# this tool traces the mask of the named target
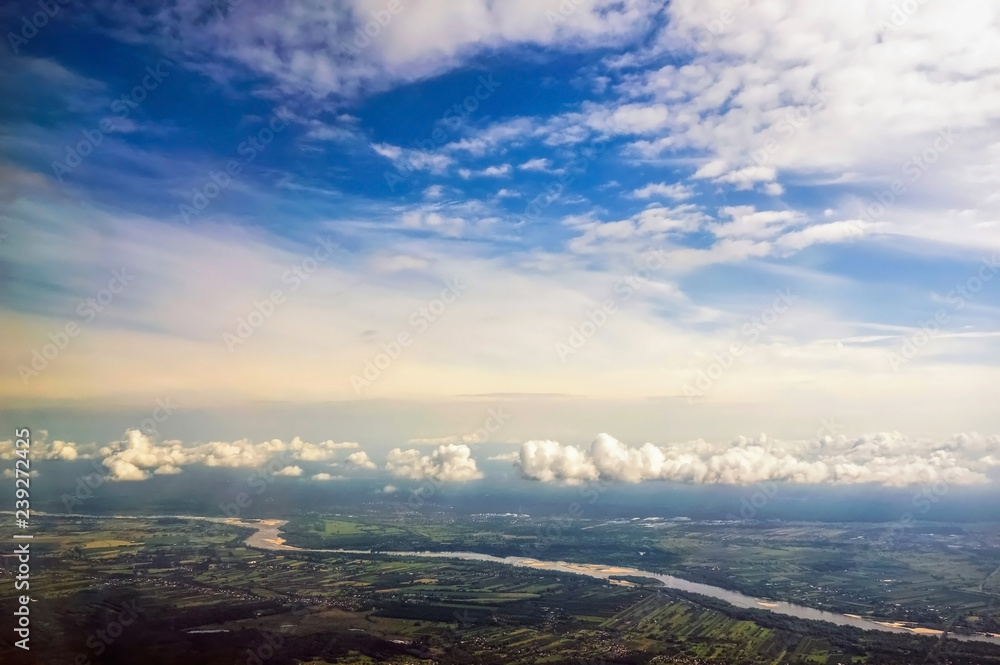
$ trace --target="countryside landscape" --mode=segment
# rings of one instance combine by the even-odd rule
[[[650,519],[579,522],[546,543],[538,543],[537,524],[528,517],[475,515],[446,521],[391,518],[372,514],[248,521],[228,518],[37,517],[48,535],[34,541],[40,599],[31,610],[45,619],[35,627],[42,634],[39,662],[62,662],[81,655],[91,662],[176,662],[182,653],[197,653],[203,662],[366,663],[827,663],[1000,663],[1000,642],[955,638],[997,635],[1000,610],[995,604],[998,526],[926,527],[888,543],[877,544],[887,525],[785,524]],[[756,607],[738,607],[716,598],[664,586],[656,580],[628,574],[631,566],[758,596]],[[898,631],[865,630],[771,612],[772,601],[789,601],[845,615],[872,618]],[[409,549],[441,553],[464,551],[531,559],[529,570],[502,563],[392,554]],[[603,579],[545,569],[545,561],[594,562]],[[101,627],[131,605],[136,617],[113,638]]]

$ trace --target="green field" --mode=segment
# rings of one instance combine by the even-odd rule
[[[779,524],[671,522],[646,523],[578,519],[555,524],[548,520],[496,518],[439,522],[409,513],[404,518],[366,517],[363,524],[346,515],[332,521],[297,519],[285,526],[288,542],[302,547],[362,549],[372,551],[415,550],[475,551],[500,556],[519,555],[543,559],[619,565],[670,574],[759,597],[792,602],[827,610],[936,627],[950,622],[956,630],[1000,632],[1000,539],[1000,528],[997,524],[952,526],[924,525],[897,531],[886,541],[887,524]]]
[[[202,663],[247,662],[247,652],[281,641],[268,663],[497,663],[718,663],[722,664],[863,663],[901,665],[928,662],[1000,664],[1000,648],[843,628],[752,610],[740,610],[711,599],[663,591],[649,585],[621,586],[585,577],[478,562],[364,555],[260,551],[242,545],[248,530],[206,521],[39,518],[33,552],[39,556],[32,583],[33,639],[37,639],[38,657],[66,663],[82,653],[92,662],[177,663],[196,653]],[[382,538],[407,529],[399,525],[380,525],[334,516],[297,524],[322,529],[322,538]],[[141,617],[99,656],[86,641],[115,618],[126,601],[141,607]],[[445,526],[418,530],[428,539],[448,533]],[[13,591],[9,581],[0,585],[0,602],[10,602]],[[677,546],[691,549],[693,540],[676,539]],[[492,532],[478,524],[474,533],[492,537]],[[936,651],[948,649],[947,662]]]

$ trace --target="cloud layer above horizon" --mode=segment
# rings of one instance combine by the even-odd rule
[[[585,449],[550,441],[527,441],[521,447],[516,463],[525,478],[546,482],[560,481],[570,484],[603,480],[630,483],[658,480],[697,484],[746,485],[767,481],[801,484],[875,484],[892,487],[920,484],[977,484],[988,482],[987,472],[1000,464],[1000,436],[958,435],[944,441],[912,440],[894,431],[851,439],[842,435],[825,437],[809,441],[789,442],[771,440],[765,435],[753,438],[741,437],[725,446],[700,441],[662,446],[647,443],[640,447],[631,447],[606,434],[601,434]]]
[[[1000,435],[959,434],[944,440],[910,439],[895,431],[852,438],[828,435],[805,441],[778,441],[765,436],[740,437],[726,444],[693,441],[659,446],[649,443],[634,448],[602,432],[586,449],[549,440],[526,440],[516,452],[490,457],[494,461],[512,462],[524,479],[570,485],[602,481],[631,484],[654,480],[697,485],[749,485],[766,481],[810,485],[878,485],[888,487],[937,484],[976,485],[990,481],[994,467],[1000,467]],[[176,475],[192,464],[210,468],[248,468],[265,477],[306,477],[302,464],[339,468],[337,475],[322,470],[307,477],[314,481],[344,480],[349,477],[369,479],[377,485],[385,475],[416,482],[461,483],[486,478],[467,444],[442,444],[427,455],[418,450],[395,448],[387,453],[382,470],[356,442],[327,441],[313,445],[296,437],[287,443],[277,439],[255,443],[249,440],[187,444],[177,440],[157,441],[136,430],[129,430],[123,439],[104,446],[49,440],[43,431],[31,447],[36,459],[54,461],[99,460],[109,479],[117,481],[144,481],[155,475]],[[0,441],[0,459],[9,460],[17,457],[13,440]],[[341,450],[355,450],[338,462],[334,462]]]

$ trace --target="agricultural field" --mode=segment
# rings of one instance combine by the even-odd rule
[[[959,631],[1000,632],[1000,524],[898,527],[878,524],[776,524],[741,522],[699,522],[676,520],[567,520],[559,522],[522,517],[475,517],[442,521],[408,514],[405,521],[391,515],[364,515],[365,525],[351,532],[344,524],[361,517],[338,516],[336,531],[327,529],[328,521],[297,519],[285,526],[288,542],[301,547],[365,549],[372,551],[471,551],[501,556],[527,556],[540,559],[625,566],[681,577],[763,598],[786,601],[825,610],[927,625],[949,624]]]
[[[784,664],[799,663],[1000,663],[1000,649],[992,646],[845,628],[752,610],[740,610],[711,599],[663,590],[645,580],[604,580],[484,562],[331,553],[257,550],[243,545],[250,530],[219,522],[178,519],[95,519],[39,517],[31,589],[38,662],[110,663],[115,662],[175,663],[180,653],[200,654],[192,663],[367,663],[658,663]],[[322,521],[323,532],[339,538],[389,534],[390,528],[333,516]],[[108,644],[97,637],[125,608],[134,607],[138,617]],[[0,602],[10,602],[14,585],[0,579]],[[951,651],[943,662],[938,652],[945,646]],[[13,574],[7,558],[2,577]]]

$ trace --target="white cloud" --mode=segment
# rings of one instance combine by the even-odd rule
[[[109,476],[112,480],[121,481],[142,481],[150,478],[150,473],[140,468],[131,462],[120,459],[112,459],[110,460],[105,460],[104,464],[109,470]]]
[[[428,171],[436,175],[440,175],[446,172],[447,168],[453,161],[448,155],[420,150],[408,149],[389,144],[371,144],[372,149],[381,156],[392,161],[403,177],[409,170],[422,171]]]
[[[493,124],[482,130],[478,130],[474,136],[469,138],[464,138],[444,146],[443,150],[451,152],[458,151],[465,151],[476,157],[480,157],[496,149],[502,145],[511,146],[520,146],[539,132],[534,120],[530,118],[515,118]]]
[[[398,160],[403,155],[403,148],[389,144],[372,144],[371,146],[374,151],[381,156],[394,161]]]
[[[507,177],[512,171],[511,164],[503,164],[490,166],[484,169],[476,171],[466,168],[459,169],[458,174],[464,179],[468,179],[474,177]]]
[[[579,128],[586,127],[601,135],[646,135],[664,130],[669,126],[671,114],[667,105],[662,103],[627,103],[616,105],[607,105],[584,102],[581,112],[568,114],[548,123],[549,131],[554,134],[569,131],[574,127]],[[573,143],[585,136],[577,131],[572,133]],[[557,140],[558,144],[572,141]]]
[[[69,461],[75,460],[78,456],[78,452],[74,444],[58,440],[53,441],[52,448],[49,454],[51,458]]]
[[[651,239],[663,248],[661,256],[672,271],[684,272],[712,264],[742,262],[755,257],[780,257],[789,255],[815,244],[849,242],[886,228],[886,224],[871,224],[858,219],[809,225],[809,216],[797,210],[758,210],[752,205],[728,206],[719,209],[719,217],[729,221],[712,220],[698,205],[686,204],[669,207],[652,203],[645,209],[627,219],[603,222],[588,216],[566,218],[563,223],[578,234],[567,243],[570,251],[580,254],[596,254],[616,250],[625,255],[643,251],[649,248]],[[683,245],[683,235],[698,230],[708,231],[716,237],[716,242],[705,248],[694,248]]]
[[[697,179],[716,178],[720,176],[726,172],[727,168],[726,162],[721,159],[713,159],[700,167],[696,170],[692,177]]]
[[[324,481],[341,480],[345,479],[345,476],[337,475],[332,475],[328,473],[323,472],[311,476],[311,479],[315,481]]]
[[[289,450],[295,454],[297,459],[305,461],[324,461],[332,459],[335,454],[335,451],[345,449],[354,449],[359,447],[358,442],[341,442],[327,441],[316,444],[309,444],[296,437],[289,445]]]
[[[520,449],[518,464],[525,478],[548,482],[558,481],[574,484],[601,479],[632,483],[653,480],[665,480],[684,483],[742,485],[768,480],[802,484],[849,484],[870,483],[888,486],[904,486],[922,483],[978,484],[988,481],[985,473],[996,460],[983,454],[1000,446],[1000,436],[961,435],[942,441],[908,439],[898,433],[881,433],[854,439],[838,436],[809,441],[782,442],[769,439],[764,435],[754,438],[741,437],[727,445],[714,445],[701,441],[662,447],[647,443],[638,448],[631,447],[606,434],[600,434],[586,450],[552,441],[526,441]]]
[[[431,455],[423,455],[416,449],[403,450],[398,448],[391,450],[387,456],[386,469],[397,476],[418,480],[429,479],[446,482],[453,481],[459,482],[482,478],[482,473],[478,470],[475,459],[471,455],[471,449],[466,445],[447,444],[439,446]]]
[[[670,208],[657,204],[652,205],[626,219],[607,222],[596,221],[588,218],[580,219],[570,218],[566,223],[581,234],[569,241],[569,249],[574,252],[584,253],[596,251],[610,244],[629,243],[633,249],[636,242],[646,243],[651,239],[657,239],[672,234],[695,231],[710,218],[695,206],[686,204]]]
[[[517,169],[524,170],[546,172],[550,167],[550,161],[546,158],[533,158],[519,165]]]
[[[780,248],[797,251],[814,244],[823,243],[838,243],[856,239],[864,236],[871,225],[863,220],[847,220],[816,225],[784,235],[778,240],[777,244]]]
[[[225,9],[225,18],[197,3],[177,3],[168,10],[153,11],[122,0],[108,0],[95,5],[127,40],[153,42],[162,50],[223,81],[248,72],[274,82],[274,95],[307,94],[316,98],[355,96],[423,78],[460,66],[477,53],[516,44],[575,49],[623,44],[646,32],[649,20],[661,7],[650,0],[579,0],[561,17],[557,4],[547,8],[522,1],[497,3],[486,0],[470,0],[458,4],[437,0],[400,4],[400,11],[377,23],[372,13],[386,11],[387,4],[360,0],[331,3],[297,1],[275,6],[263,0],[246,0]],[[221,63],[207,68],[208,55]]]
[[[491,177],[502,177],[510,174],[511,170],[511,164],[503,164],[498,166],[490,166],[480,172],[482,176]]]
[[[679,183],[667,184],[663,182],[659,183],[651,183],[641,188],[634,190],[631,194],[632,198],[647,199],[654,197],[668,198],[676,200],[682,200],[690,198],[694,195],[694,190],[689,186]]]
[[[754,183],[761,182],[769,182],[774,181],[777,176],[777,172],[774,167],[766,166],[753,166],[749,166],[728,172],[712,180],[716,182],[735,184],[737,189],[750,189]]]
[[[408,229],[430,231],[446,236],[455,237],[461,235],[466,227],[466,221],[460,217],[446,216],[437,212],[421,210],[406,212],[401,219],[402,227]]]
[[[316,444],[305,442],[297,436],[287,443],[277,439],[255,443],[245,439],[229,442],[211,442],[187,446],[179,440],[155,441],[137,430],[129,430],[123,440],[114,442],[100,449],[103,465],[109,469],[109,477],[114,480],[144,480],[150,478],[150,471],[159,475],[180,473],[183,467],[198,464],[214,467],[262,467],[268,464],[283,469],[278,473],[289,474],[289,469],[300,468],[287,463],[293,461],[305,461],[310,462],[331,461],[341,450],[358,448],[358,443],[326,441]]]
[[[493,461],[502,461],[509,462],[516,461],[520,459],[520,451],[513,451],[513,452],[495,455],[487,458],[488,460]]]
[[[398,487],[394,485],[388,484],[390,485],[385,485],[382,489],[382,493],[389,494],[395,493],[398,491]]]
[[[669,113],[629,147],[644,159],[699,156],[705,161],[693,176],[740,190],[758,188],[771,197],[784,193],[778,177],[788,173],[799,186],[852,185],[867,199],[897,183],[915,211],[897,209],[889,213],[894,233],[970,247],[1000,244],[995,232],[984,234],[982,224],[1000,215],[1000,172],[995,165],[1000,136],[1000,107],[983,102],[1000,94],[1000,74],[993,65],[1000,57],[1000,6],[987,0],[972,0],[953,13],[942,5],[920,2],[906,15],[891,0],[848,0],[835,6],[781,0],[765,3],[734,3],[728,0],[678,0],[667,5],[668,18],[654,47],[607,60],[608,65],[631,69],[613,89],[620,97],[602,105],[599,116],[612,117],[616,111],[667,105]],[[838,206],[840,216],[857,216],[857,203],[846,197]],[[915,169],[912,157],[929,153],[930,167]],[[670,53],[682,55],[683,63],[660,65]]]
[[[802,222],[805,218],[802,214],[792,210],[778,211],[758,211],[751,205],[723,207],[721,211],[723,215],[731,218],[732,222],[708,224],[708,228],[717,237],[764,239],[771,238],[782,233],[789,226]]]
[[[347,462],[355,466],[366,469],[376,469],[376,464],[372,462],[366,452],[362,451],[353,453],[347,457]]]
[[[275,473],[274,475],[278,476],[287,477],[298,477],[302,475],[303,471],[302,467],[296,466],[286,466]]]
[[[44,430],[37,430],[32,433],[31,444],[29,450],[32,459],[73,461],[73,460],[91,458],[97,453],[98,447],[96,443],[80,444],[60,440],[48,441],[48,432]],[[18,457],[17,453],[18,449],[13,439],[0,441],[0,460],[11,460]]]
[[[409,439],[407,443],[415,445],[432,445],[436,446],[444,444],[471,444],[480,443],[483,439],[482,435],[473,432],[461,434],[439,437]]]
[[[532,158],[521,164],[517,168],[524,171],[559,174],[565,173],[565,169],[559,168],[554,168],[548,158]]]

